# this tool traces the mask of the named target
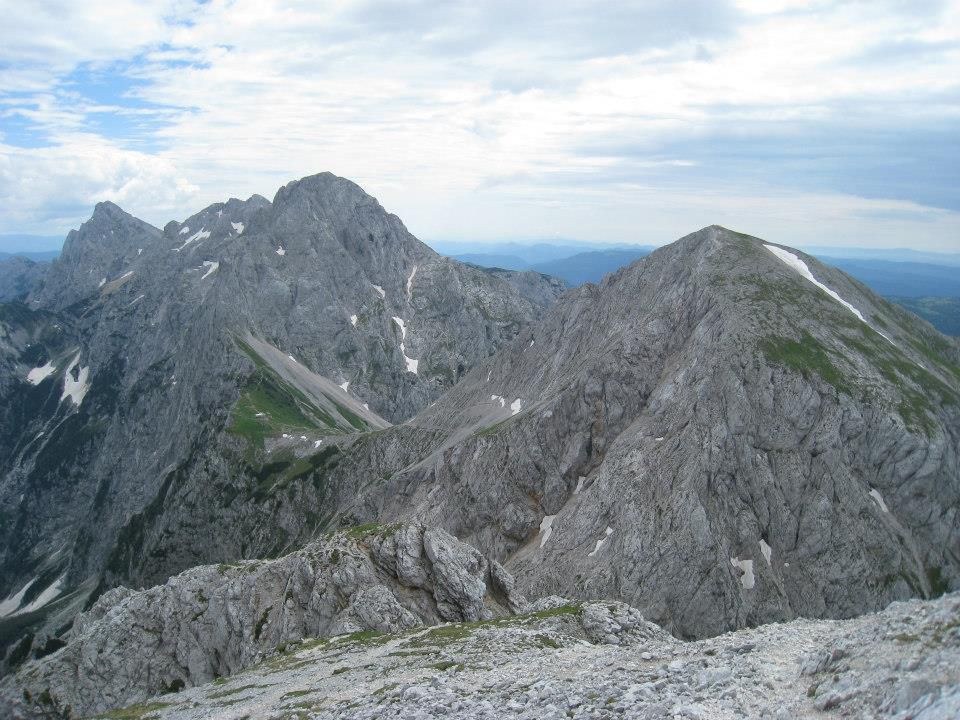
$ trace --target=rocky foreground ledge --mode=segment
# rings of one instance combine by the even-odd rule
[[[813,718],[833,716],[942,720],[960,717],[960,592],[933,600],[895,603],[879,613],[842,621],[799,620],[743,630],[696,642],[679,641],[622,602],[574,602],[553,596],[528,604],[513,592],[512,578],[498,565],[443,531],[417,526],[357,528],[336,534],[278,560],[194,568],[149,591],[113,590],[77,619],[66,648],[27,665],[0,685],[0,716],[6,717],[207,718],[514,718]]]
[[[836,717],[953,720],[960,716],[960,594],[934,600],[896,603],[882,612],[848,621],[796,621],[735,632],[699,642],[681,642],[641,618],[637,611],[620,603],[571,604],[559,599],[545,599],[527,615],[477,623],[453,624],[395,634],[361,633],[291,645],[268,660],[232,678],[172,694],[107,717],[124,718],[261,718],[292,720],[296,718],[414,719],[443,717],[496,719],[607,718],[809,718]]]
[[[62,650],[24,665],[17,674],[0,681],[0,717],[83,717],[116,709],[154,697],[233,675],[304,639],[355,633],[395,633],[448,622],[487,621],[524,610],[527,602],[513,592],[513,579],[499,564],[444,531],[417,525],[368,526],[339,531],[282,558],[196,567],[171,578],[165,584],[138,592],[120,586],[102,595],[89,611],[78,616]]]

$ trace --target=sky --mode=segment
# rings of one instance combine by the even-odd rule
[[[327,170],[356,181],[422,239],[488,241],[559,238],[661,245],[713,222],[789,245],[827,245],[960,251],[960,0],[671,0],[662,2],[574,0],[403,1],[135,0],[0,0],[0,233],[64,234],[88,218],[96,201],[109,200],[157,226],[186,217],[214,202],[259,193],[269,198],[291,179]]]

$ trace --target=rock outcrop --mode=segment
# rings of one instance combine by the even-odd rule
[[[156,587],[137,592],[120,586],[107,592],[75,620],[65,648],[25,666],[17,675],[4,681],[3,696],[9,712],[46,711],[84,716],[139,702],[151,696],[232,675],[303,639],[353,633],[395,633],[437,623],[488,620],[510,614],[510,607],[524,608],[525,601],[492,577],[490,563],[475,550],[441,530],[414,526],[357,528],[334,535],[277,560],[243,562],[193,568]]]
[[[150,716],[168,720],[207,720],[243,717],[300,717],[353,720],[457,718],[539,720],[638,718],[685,718],[689,719],[865,717],[904,720],[954,720],[960,707],[960,599],[955,593],[937,600],[894,603],[882,612],[844,621],[797,620],[738,631],[697,642],[681,642],[642,618],[637,610],[619,602],[554,603],[538,612],[481,623],[444,625],[387,635],[344,636],[324,642],[291,643],[280,653],[237,676],[158,697],[124,711],[128,717]]]

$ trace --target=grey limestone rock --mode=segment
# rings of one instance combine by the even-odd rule
[[[478,552],[446,534],[415,526],[339,533],[274,561],[252,561],[194,568],[169,579],[165,584],[137,592],[118,587],[102,595],[88,612],[79,615],[64,648],[25,666],[1,686],[9,708],[18,698],[50,696],[52,709],[86,715],[137,702],[155,694],[232,675],[290,643],[337,634],[367,631],[394,633],[453,619],[491,618],[508,612],[486,588],[486,564]],[[421,545],[416,572],[399,577],[385,559],[400,545],[408,549],[413,542]],[[416,586],[407,584],[411,576],[417,578]],[[409,570],[410,552],[404,555]]]
[[[910,596],[933,596],[960,584],[960,350],[956,343],[840,272],[804,254],[718,227],[709,227],[665,247],[595,285],[571,290],[536,324],[409,422],[406,432],[421,431],[423,438],[367,503],[372,517],[418,517],[468,541],[509,568],[524,595],[622,599],[680,635],[700,637],[743,626],[798,617],[849,617]],[[836,299],[797,270],[801,261],[814,279],[841,298]]]
[[[515,281],[438,256],[353,182],[325,173],[287,184],[271,202],[259,196],[216,204],[159,231],[109,203],[98,204],[91,219],[68,236],[62,253],[25,305],[3,305],[0,333],[0,600],[21,616],[37,597],[56,601],[68,616],[90,596],[117,584],[145,587],[193,565],[282,554],[308,542],[318,529],[335,529],[358,492],[351,483],[310,477],[330,472],[351,447],[356,455],[374,439],[357,436],[408,419],[535,320],[562,289],[541,275]],[[10,642],[57,629],[39,617]]]
[[[0,303],[23,300],[32,292],[40,286],[50,267],[50,263],[44,262],[38,262],[19,256],[12,256],[7,258],[0,259]]]
[[[960,600],[954,593],[936,600],[894,603],[881,612],[843,621],[797,620],[735,631],[701,641],[680,641],[642,618],[636,610],[618,602],[564,603],[551,609],[494,621],[413,629],[368,640],[348,637],[292,645],[284,654],[268,657],[237,676],[153,698],[121,712],[129,716],[155,715],[162,720],[281,716],[285,713],[324,719],[437,718],[443,717],[593,720],[619,718],[744,718],[771,719],[845,717],[945,720],[956,716],[960,660],[957,624]],[[821,648],[843,646],[846,654],[830,667],[808,676],[798,672],[805,659]],[[25,714],[42,703],[26,704],[21,699],[16,712]],[[907,706],[890,705],[891,695]]]
[[[423,543],[424,550],[432,565],[435,582],[439,580],[443,592],[438,598],[438,608],[447,620],[475,621],[490,618],[489,612],[484,606],[483,599],[488,568],[487,560],[475,549],[460,542],[444,531],[431,528],[425,532]]]

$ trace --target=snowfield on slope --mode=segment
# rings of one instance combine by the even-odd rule
[[[37,385],[57,370],[51,361],[48,361],[45,365],[31,369],[26,376],[26,381],[33,385]]]

